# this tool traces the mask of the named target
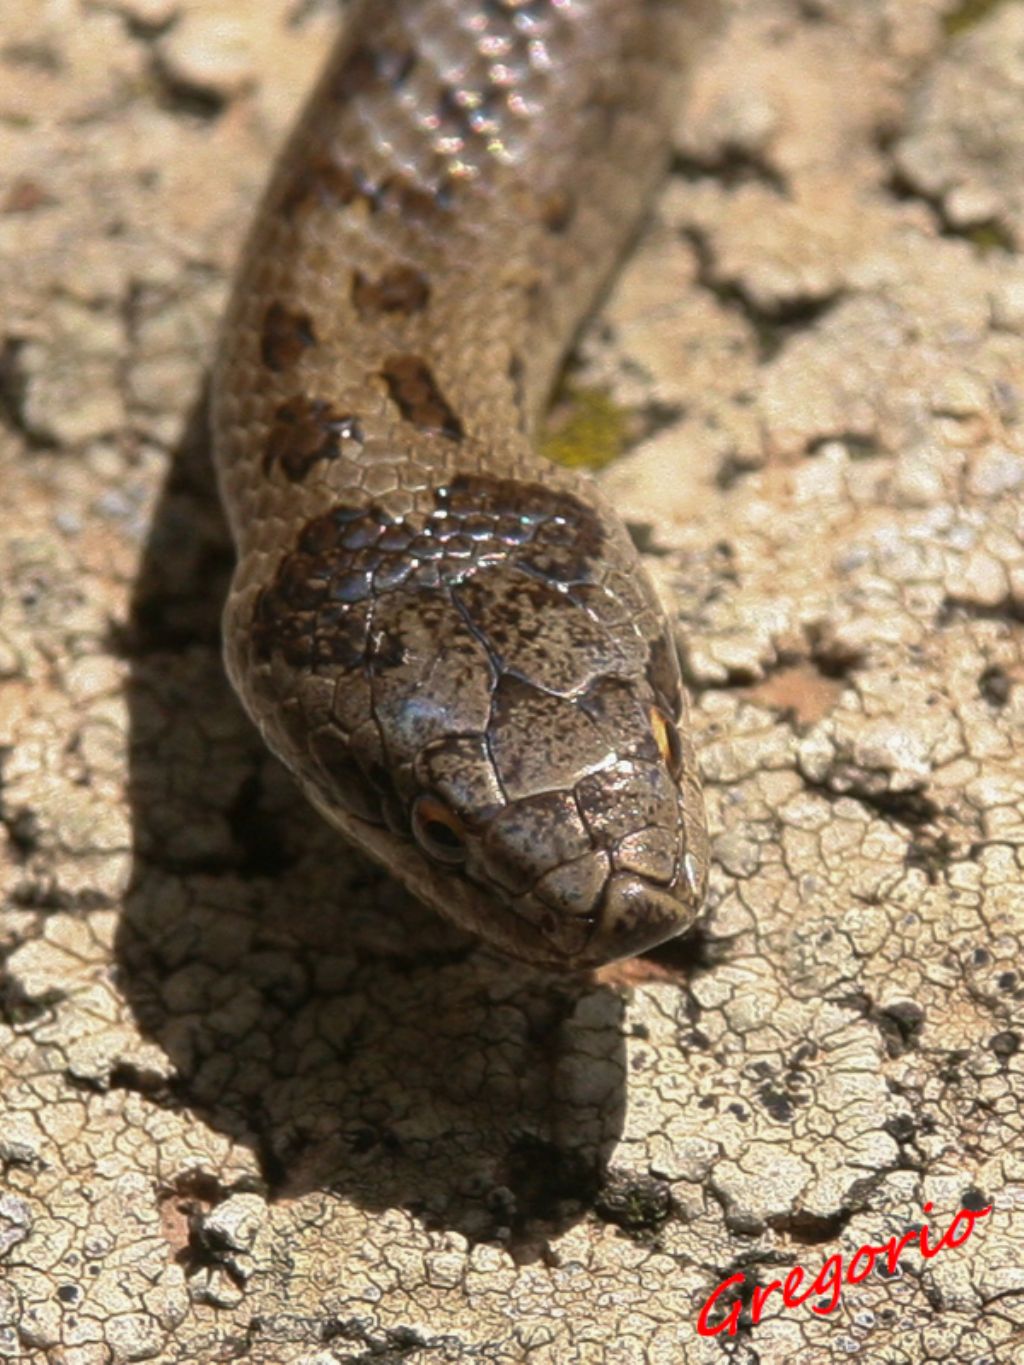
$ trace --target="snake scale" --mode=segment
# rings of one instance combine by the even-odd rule
[[[271,178],[237,275],[215,366],[213,416],[218,477],[238,554],[224,617],[225,658],[230,679],[267,743],[326,819],[400,878],[422,901],[507,954],[545,967],[581,969],[639,952],[691,926],[703,902],[708,860],[701,798],[673,634],[623,523],[587,477],[551,464],[536,453],[535,436],[566,348],[636,227],[665,163],[689,16],[686,0],[354,0],[341,36]]]

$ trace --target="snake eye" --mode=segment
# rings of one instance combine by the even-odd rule
[[[412,827],[416,838],[425,851],[439,861],[449,864],[458,864],[465,860],[466,854],[465,831],[461,821],[445,804],[435,797],[423,794],[414,801],[412,813]]]
[[[668,715],[660,707],[651,707],[650,712],[652,731],[661,757],[671,777],[675,780],[679,777],[683,762],[682,744],[677,727]]]

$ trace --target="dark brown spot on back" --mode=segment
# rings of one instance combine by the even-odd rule
[[[301,481],[317,461],[336,459],[340,453],[342,440],[361,442],[363,438],[358,420],[351,415],[334,410],[329,403],[300,395],[285,402],[276,409],[264,452],[263,469],[267,474],[277,465],[292,482]]]
[[[399,409],[404,419],[421,430],[444,436],[456,441],[461,440],[464,434],[461,422],[445,399],[429,366],[422,358],[412,355],[394,355],[385,361],[381,373],[387,384],[390,397]]]
[[[526,304],[526,315],[529,322],[534,325],[543,315],[548,303],[548,297],[543,287],[539,281],[533,281],[525,287],[524,296]]]
[[[513,353],[510,358],[507,373],[512,386],[514,399],[518,418],[518,425],[521,431],[526,431],[528,427],[528,416],[526,403],[525,380],[525,369],[522,357],[517,353]]]
[[[411,316],[425,307],[430,298],[430,285],[423,273],[408,265],[400,265],[388,269],[376,279],[370,279],[358,270],[353,277],[352,296],[353,302],[360,316],[365,319],[375,314],[384,313]]]
[[[264,365],[275,371],[280,371],[291,367],[297,363],[306,348],[314,346],[317,340],[313,323],[308,313],[291,311],[281,304],[274,301],[266,310],[261,333],[261,355]]]
[[[446,216],[452,206],[453,184],[448,178],[442,176],[436,185],[417,184],[399,175],[391,176],[380,188],[379,200],[403,218],[422,223],[435,223]]]
[[[348,53],[331,85],[331,92],[337,100],[345,100],[366,93],[379,85],[396,91],[404,85],[416,63],[416,54],[409,49],[375,48],[367,44],[359,44]]]
[[[358,201],[364,202],[372,212],[377,206],[377,191],[359,168],[349,167],[339,162],[326,151],[319,151],[306,160],[301,160],[296,172],[286,187],[281,202],[283,211],[290,216],[309,206],[346,207]]]
[[[573,196],[564,190],[556,190],[548,196],[542,205],[542,222],[549,231],[557,235],[565,232],[571,223],[576,209],[576,204]]]
[[[331,93],[337,100],[346,100],[363,93],[374,86],[378,80],[378,69],[375,54],[370,48],[364,45],[358,45],[348,53],[336,75],[331,82]]]

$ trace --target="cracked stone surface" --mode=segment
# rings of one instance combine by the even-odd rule
[[[1024,270],[1020,257],[1024,139],[1024,13],[1019,5],[921,0],[730,0],[680,111],[677,161],[646,232],[581,345],[574,383],[602,389],[646,434],[601,476],[647,549],[684,648],[716,854],[708,918],[696,938],[581,981],[543,977],[499,960],[433,919],[307,812],[234,703],[218,662],[217,617],[231,559],[203,438],[203,381],[233,259],[268,164],[337,20],[330,3],[178,0],[29,0],[0,12],[0,875],[0,1359],[78,1365],[139,1361],[636,1363],[1020,1361],[1024,1356]],[[755,1326],[749,1296],[799,1266],[811,1280],[830,1259],[992,1206],[963,1244],[925,1258],[913,1240],[892,1274],[880,1263],[826,1315],[772,1296]],[[718,1284],[740,1273],[747,1305],[736,1335],[700,1336],[697,1313]]]

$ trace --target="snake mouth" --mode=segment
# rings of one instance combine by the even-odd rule
[[[688,930],[696,920],[696,907],[637,875],[626,873],[615,873],[608,882],[593,933],[582,956],[587,966],[597,966],[641,953]]]

